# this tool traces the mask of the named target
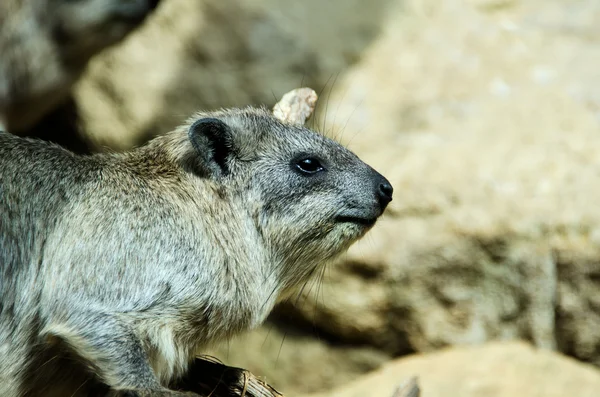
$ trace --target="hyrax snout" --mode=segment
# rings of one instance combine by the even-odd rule
[[[392,187],[388,181],[343,146],[296,123],[290,123],[264,109],[246,108],[199,114],[174,131],[128,153],[79,156],[47,143],[0,132],[0,357],[0,395],[8,397],[87,396],[109,389],[113,395],[175,396],[196,355],[208,345],[261,324],[280,297],[306,281],[318,269],[344,251],[372,227],[392,198]]]

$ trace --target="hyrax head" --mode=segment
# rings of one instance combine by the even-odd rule
[[[297,123],[283,122],[267,110],[250,108],[217,112],[194,118],[187,132],[194,149],[188,161],[198,173],[216,180],[223,193],[240,203],[251,219],[262,240],[284,272],[286,286],[291,287],[309,273],[319,264],[343,252],[373,226],[392,199],[393,188],[385,178],[340,144]]]
[[[104,48],[118,42],[141,23],[158,4],[160,0],[35,0],[46,5],[46,7],[37,7],[38,13],[37,18],[40,24],[49,30],[61,55],[66,62],[83,62]]]

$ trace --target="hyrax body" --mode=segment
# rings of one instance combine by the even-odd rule
[[[203,347],[261,324],[280,297],[308,279],[322,265],[344,251],[373,225],[391,199],[392,188],[387,180],[342,146],[304,127],[283,123],[266,110],[251,108],[200,114],[176,130],[128,153],[79,156],[47,143],[0,132],[0,358],[0,396],[11,397],[114,395],[175,396],[178,380],[184,378],[190,362]]]
[[[28,130],[43,116],[67,98],[73,85],[84,70],[91,57],[107,47],[118,42],[141,23],[157,4],[157,0],[3,0],[0,3],[0,128],[14,133],[21,133]]]

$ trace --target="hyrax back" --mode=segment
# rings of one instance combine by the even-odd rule
[[[0,7],[0,128],[18,134],[29,129],[43,116],[67,98],[73,85],[83,71],[90,58],[105,48],[118,42],[141,23],[160,0],[1,0]]]
[[[57,396],[120,395],[181,395],[166,388],[177,388],[194,357],[205,346],[261,324],[279,298],[303,282],[323,264],[344,251],[377,221],[392,197],[392,188],[387,180],[339,144],[296,124],[284,123],[264,109],[247,108],[199,114],[177,130],[128,153],[78,156],[50,144],[0,133],[0,357],[0,396]]]

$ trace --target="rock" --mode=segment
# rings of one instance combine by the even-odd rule
[[[392,361],[372,373],[329,392],[309,395],[311,397],[334,397],[391,396],[394,389],[402,379],[417,375],[422,397],[468,397],[472,396],[503,397],[562,397],[566,396],[589,397],[597,396],[600,389],[600,373],[593,367],[579,363],[572,359],[552,352],[536,350],[522,343],[491,343],[477,347],[456,347],[433,353],[414,355]]]
[[[250,2],[234,0],[169,0],[162,4],[142,28],[117,47],[100,55],[92,62],[86,75],[77,87],[76,95],[87,130],[96,143],[115,149],[125,149],[169,130],[197,111],[225,107],[263,104],[270,107],[285,93],[300,86],[309,86],[319,92],[324,85],[358,59],[362,51],[377,34],[390,0],[374,0],[367,4],[358,0],[338,0],[326,2],[308,0],[300,3],[290,0],[255,0]]]
[[[345,257],[326,271],[319,291],[304,292],[305,305],[285,304],[281,310],[294,314],[299,325],[311,323],[325,333],[346,343],[368,343],[398,354],[429,351],[450,345],[477,344],[496,339],[525,339],[540,347],[555,349],[600,366],[600,205],[600,103],[600,75],[597,71],[600,5],[592,0],[573,4],[555,1],[514,2],[500,8],[482,7],[456,0],[406,1],[389,18],[383,34],[366,52],[361,62],[339,79],[325,105],[329,110],[319,123],[390,179],[395,188],[394,199],[386,217]]]

